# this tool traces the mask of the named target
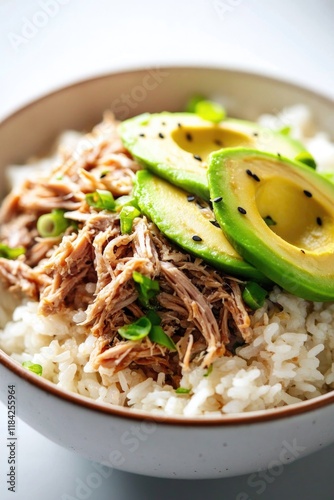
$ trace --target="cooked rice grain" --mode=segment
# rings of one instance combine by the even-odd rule
[[[1,347],[20,363],[29,360],[43,366],[43,376],[65,389],[99,401],[167,415],[183,415],[188,416],[239,413],[278,407],[312,398],[325,393],[334,388],[334,303],[312,303],[283,292],[276,287],[263,307],[252,316],[254,339],[250,344],[238,348],[235,357],[224,356],[214,362],[211,371],[197,366],[190,370],[183,372],[180,387],[191,391],[177,394],[171,385],[165,384],[165,376],[161,373],[155,382],[152,378],[146,378],[140,369],[135,371],[127,368],[117,373],[110,373],[106,367],[100,366],[98,371],[93,371],[89,363],[89,357],[94,345],[95,339],[92,335],[86,336],[82,327],[65,314],[49,317],[37,316],[37,303],[29,302],[16,308],[12,320],[8,322],[1,334]],[[273,313],[274,304],[279,304],[283,310]],[[1,315],[7,312],[0,310]]]
[[[312,303],[286,293],[276,287],[263,307],[252,315],[253,340],[238,348],[235,356],[224,356],[213,362],[212,370],[193,365],[189,371],[183,370],[180,385],[184,390],[178,394],[171,385],[166,384],[164,373],[159,373],[156,380],[146,377],[141,369],[128,367],[116,373],[102,364],[96,369],[88,362],[97,340],[92,334],[88,335],[80,323],[86,320],[86,313],[80,310],[48,316],[37,315],[38,303],[33,301],[15,305],[14,299],[4,292],[0,310],[0,347],[20,363],[30,360],[43,366],[43,376],[62,388],[105,403],[170,415],[219,415],[275,408],[313,398],[334,389],[334,303]],[[292,136],[301,140],[315,157],[320,172],[334,172],[334,145],[323,132],[315,134],[311,116],[308,109],[303,106],[295,106],[282,111],[278,116],[261,116],[259,122],[275,130],[289,125]],[[87,292],[94,293],[95,284],[87,283]]]

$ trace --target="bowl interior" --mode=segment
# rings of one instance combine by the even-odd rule
[[[194,94],[199,93],[214,97],[218,95],[231,115],[252,120],[261,112],[275,113],[284,107],[300,103],[308,105],[320,130],[331,132],[334,103],[306,89],[302,89],[292,84],[248,73],[224,69],[167,67],[169,68],[154,68],[108,75],[75,84],[44,97],[13,114],[0,125],[0,196],[5,193],[5,168],[8,164],[24,162],[29,156],[45,152],[60,132],[68,129],[87,130],[100,121],[104,110],[112,109],[120,120],[147,111],[152,112],[166,110],[173,111],[182,110],[187,100]],[[295,411],[303,411],[334,402],[334,395],[329,395],[291,407],[272,411],[266,410],[264,419],[283,416]],[[36,380],[34,376],[16,365],[12,360],[1,353],[0,362],[33,384]],[[37,386],[50,392],[51,384],[39,379]],[[93,401],[89,405],[104,411],[115,411]],[[61,397],[61,390],[54,388],[51,392]],[[119,414],[130,416],[129,412],[122,410],[115,410]],[[241,416],[241,420],[252,419],[252,415]],[[73,400],[77,403],[85,399],[76,396]]]
[[[0,186],[4,186],[3,170],[6,165],[13,163],[23,163],[30,155],[43,154],[52,143],[59,133],[67,129],[87,130],[100,121],[104,111],[111,108],[120,120],[146,111],[155,112],[166,110],[180,112],[191,95],[200,93],[213,97],[217,96],[222,100],[231,116],[253,120],[260,112],[274,113],[286,106],[302,103],[309,107],[320,130],[331,131],[333,124],[333,116],[330,112],[334,105],[332,101],[289,83],[248,73],[225,69],[168,67],[169,68],[155,68],[112,74],[78,83],[45,96],[13,114],[0,125]]]

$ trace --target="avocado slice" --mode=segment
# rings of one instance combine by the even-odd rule
[[[143,114],[125,121],[120,126],[120,133],[124,144],[138,162],[158,175],[168,180],[172,183],[209,201],[209,191],[207,179],[207,158],[210,153],[223,147],[231,147],[244,146],[281,154],[293,158],[305,149],[300,143],[285,135],[262,127],[254,123],[235,119],[226,119],[219,123],[213,123],[191,113],[172,113],[164,112],[156,114]]]
[[[146,170],[142,170],[136,173],[135,189],[134,193],[141,211],[154,222],[163,234],[189,253],[201,258],[215,267],[233,275],[263,283],[269,283],[268,279],[259,271],[244,261],[240,255],[235,251],[214,219],[212,213],[207,204],[157,176]]]
[[[330,301],[334,299],[334,185],[311,169],[301,163],[257,150],[241,148],[230,148],[211,154],[208,175],[211,197],[222,201],[213,204],[215,215],[224,232],[236,249],[244,259],[263,272],[266,276],[286,290],[307,300],[320,301]]]

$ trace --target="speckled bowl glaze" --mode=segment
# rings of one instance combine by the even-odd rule
[[[147,475],[171,478],[217,478],[256,472],[268,468],[277,473],[290,462],[334,442],[334,392],[309,401],[277,409],[230,416],[190,418],[154,416],[124,408],[108,406],[65,391],[24,369],[0,350],[0,398],[7,405],[8,387],[15,384],[18,416],[39,432],[60,445],[99,463],[126,471]],[[283,107],[302,102],[310,107],[320,129],[331,131],[334,106],[332,101],[293,84],[266,77],[228,69],[170,67],[138,70],[112,74],[81,82],[43,97],[16,112],[0,125],[0,187],[4,187],[4,170],[6,165],[23,161],[33,153],[45,151],[55,137],[66,128],[87,129],[99,121],[105,109],[112,108],[120,120],[145,111],[180,110],[189,97],[195,93],[223,96],[230,114],[252,120],[261,112],[274,112]]]

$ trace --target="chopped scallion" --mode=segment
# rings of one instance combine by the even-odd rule
[[[110,170],[103,170],[100,174],[100,179],[101,179],[107,176],[110,172]]]
[[[253,310],[258,309],[263,306],[265,299],[267,295],[267,291],[261,287],[261,286],[254,282],[248,282],[245,287],[242,296],[245,303]]]
[[[147,315],[140,318],[134,322],[130,324],[124,326],[118,329],[120,336],[128,340],[132,340],[134,341],[141,340],[147,336],[149,336],[150,340],[171,350],[177,350],[176,346],[174,342],[163,330],[160,325],[161,320],[159,316],[153,311],[149,311]]]
[[[219,123],[220,121],[224,120],[226,116],[226,112],[223,106],[216,102],[207,99],[201,95],[194,95],[189,101],[186,107],[186,111],[190,113],[194,113],[204,119],[215,123]]]
[[[10,247],[4,243],[0,243],[0,257],[3,258],[14,260],[21,255],[25,253],[26,249],[23,247]]]
[[[115,211],[115,201],[111,191],[98,189],[94,192],[86,194],[86,201],[89,206],[100,209],[105,209],[111,211]]]
[[[128,205],[130,206],[123,206],[120,213],[120,217],[121,233],[124,234],[131,234],[132,230],[133,224],[134,219],[140,215],[140,211],[136,208],[132,206]]]
[[[182,387],[178,387],[175,391],[176,394],[186,394],[190,393],[191,389],[186,388]]]
[[[22,366],[32,372],[40,376],[42,375],[42,371],[43,371],[42,367],[40,364],[36,364],[30,361],[26,361],[22,363]]]
[[[118,329],[120,336],[128,340],[140,340],[144,338],[148,335],[150,331],[152,326],[150,321],[147,317],[143,316],[136,321],[130,324],[124,326]]]
[[[125,206],[131,206],[136,208],[140,211],[136,198],[130,195],[124,195],[119,197],[115,200],[115,208],[118,212],[119,211]]]
[[[195,113],[196,111],[196,105],[200,102],[206,99],[205,98],[203,95],[194,95],[188,102],[186,106],[186,111],[190,113]]]
[[[168,349],[173,350],[177,350],[176,346],[174,342],[164,331],[161,326],[157,325],[153,325],[149,333],[149,337],[151,341],[168,348]]]
[[[133,279],[135,282],[139,300],[143,306],[148,307],[146,308],[151,308],[150,301],[152,299],[159,293],[160,289],[158,281],[149,278],[136,271],[134,271],[132,275]]]
[[[289,126],[283,126],[279,131],[280,134],[288,136],[289,135],[291,131],[291,127]]]
[[[161,324],[161,319],[159,315],[153,310],[151,309],[146,312],[146,316],[150,321],[152,325],[153,326],[157,326]]]
[[[44,238],[51,237],[56,237],[61,235],[71,225],[71,221],[64,217],[64,210],[59,209],[55,209],[50,213],[41,215],[38,219],[37,224],[37,229],[40,236]]]
[[[313,169],[316,169],[317,166],[315,161],[312,155],[307,151],[304,151],[300,153],[295,157],[295,160],[300,162],[308,166]]]
[[[202,118],[206,120],[210,121],[214,123],[218,123],[225,119],[226,115],[225,109],[218,103],[208,100],[203,100],[198,102],[195,106],[195,113]]]

